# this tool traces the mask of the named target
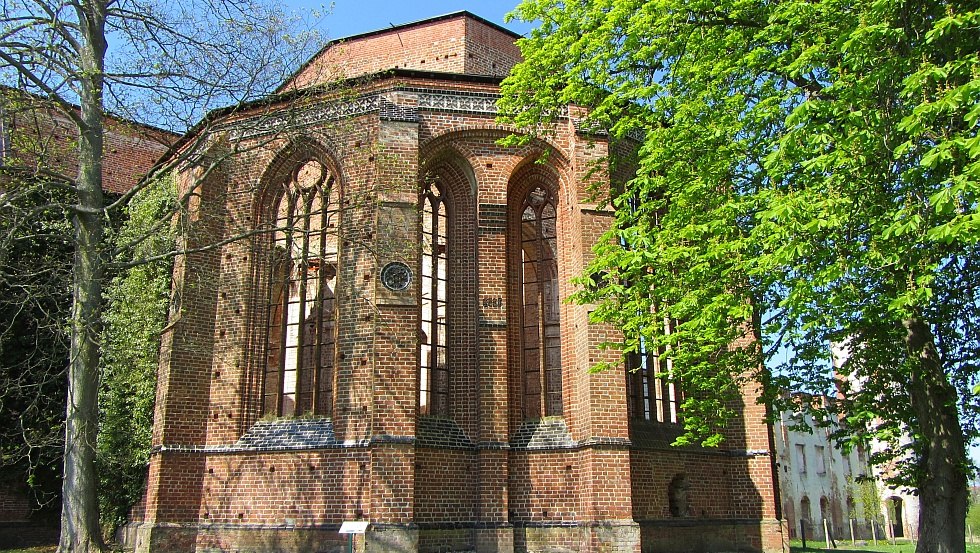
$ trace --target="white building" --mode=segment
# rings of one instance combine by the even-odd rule
[[[891,487],[884,483],[896,472],[893,464],[871,466],[870,471],[877,485],[881,513],[888,538],[899,538],[918,539],[919,499],[912,489],[905,487]],[[847,344],[833,344],[831,348],[833,365],[836,374],[842,374],[839,370],[849,355]],[[885,451],[895,446],[876,440],[869,445],[871,455]],[[899,439],[898,447],[907,451],[912,451],[908,447],[912,440],[906,434]],[[854,378],[850,378],[851,387],[860,388],[861,383]]]
[[[782,412],[774,427],[774,434],[782,509],[790,530],[790,537],[799,539],[805,532],[806,539],[825,539],[825,527],[834,539],[850,539],[852,524],[855,539],[871,538],[870,521],[873,517],[866,516],[867,504],[876,502],[867,500],[869,485],[859,481],[867,475],[867,458],[860,448],[846,454],[834,445],[830,438],[833,428],[818,428],[808,414],[801,420],[791,412]],[[822,397],[813,401],[830,402],[830,398]],[[796,429],[802,426],[811,430]]]
[[[808,414],[801,421],[798,414],[783,411],[774,425],[774,437],[783,517],[787,520],[791,538],[799,539],[805,531],[806,539],[825,540],[825,527],[834,540],[908,538],[917,538],[918,498],[907,489],[891,489],[882,481],[888,474],[887,467],[869,468],[868,456],[863,449],[857,448],[845,454],[830,437],[836,428],[834,421],[827,427],[818,427]],[[823,407],[834,400],[828,397],[808,398],[800,395],[800,400],[820,401]],[[872,448],[884,446],[873,443]]]

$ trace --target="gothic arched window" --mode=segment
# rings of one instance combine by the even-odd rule
[[[338,196],[333,177],[323,164],[311,159],[300,164],[283,184],[283,190],[271,213],[274,226],[270,267],[270,285],[263,394],[263,415],[290,416],[310,413],[327,416],[331,414],[335,358],[336,326],[336,293],[338,281],[338,235],[340,214]]]
[[[679,411],[682,400],[680,387],[670,377],[673,370],[673,360],[667,355],[665,350],[652,347],[647,341],[641,338],[638,351],[627,355],[626,360],[628,407],[629,416],[634,419],[664,423],[680,423]],[[639,210],[640,200],[636,195],[629,199],[628,208],[634,215]],[[663,329],[666,336],[672,334],[677,324],[671,320],[665,320]],[[622,237],[620,245],[625,249],[633,247]],[[660,225],[660,213],[654,213],[654,225]]]
[[[560,330],[560,308],[557,265],[556,202],[553,194],[541,185],[531,188],[524,198],[521,210],[520,232],[521,248],[520,286],[522,302],[522,358],[524,401],[524,415],[528,418],[561,415],[563,411]]]
[[[682,400],[680,387],[668,377],[672,371],[672,360],[661,351],[657,351],[647,345],[645,341],[641,341],[639,352],[629,354],[626,361],[627,379],[628,409],[630,416],[635,419],[665,423],[680,423],[679,409]],[[672,325],[665,324],[665,332],[669,334],[672,330]]]
[[[446,199],[436,180],[424,184],[421,193],[421,311],[419,395],[419,414],[448,416],[449,410],[448,326],[447,321],[449,256],[448,235],[449,217]]]

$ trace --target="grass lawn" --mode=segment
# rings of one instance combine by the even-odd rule
[[[837,540],[838,548],[829,550],[838,553],[915,553],[915,542],[899,540],[894,546],[885,540],[879,540],[878,545],[868,542],[857,541],[857,545],[851,545],[850,540]],[[799,540],[791,540],[791,553],[817,553],[826,551],[826,542],[809,540],[805,549]],[[967,553],[980,553],[980,543],[967,543],[966,548]]]

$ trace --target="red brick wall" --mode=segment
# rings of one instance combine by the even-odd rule
[[[584,472],[588,467],[582,460],[581,452],[550,451],[536,452],[513,452],[510,457],[509,467],[510,479],[510,518],[512,523],[524,523],[532,521],[539,521],[552,523],[569,522],[591,518],[580,492]]]
[[[205,478],[206,458],[200,455],[184,453],[157,453],[151,459],[148,481],[145,514],[148,520],[184,523],[189,522],[197,522],[202,496],[202,483]]]
[[[735,513],[733,506],[732,472],[734,464],[720,452],[687,453],[674,449],[638,450],[631,453],[632,493],[634,517],[640,521],[671,518],[668,507],[668,485],[677,474],[687,474],[691,487],[689,494],[689,516],[703,518],[731,518]]]
[[[493,75],[502,77],[508,75],[513,66],[520,62],[522,58],[520,51],[514,42],[513,37],[483,23],[472,19],[466,19],[466,58],[463,72],[472,75]]]
[[[117,194],[121,194],[127,191],[142,178],[176,140],[176,136],[166,132],[118,120],[110,119],[106,121],[106,132],[104,146],[103,186],[106,191]]]
[[[0,126],[6,134],[3,141],[11,149],[1,153],[6,165],[19,165],[34,171],[39,167],[58,173],[68,180],[77,178],[77,127],[63,114],[54,109],[45,101],[10,90],[4,90],[0,96],[5,121]],[[110,193],[122,194],[137,184],[176,140],[177,136],[165,131],[114,118],[108,116],[104,122],[103,190]]]
[[[370,455],[364,451],[327,450],[328,451],[213,454],[206,457],[200,507],[193,518],[216,524],[241,524],[311,526],[332,523],[338,525],[345,520],[354,520],[367,511],[371,496],[372,464]]]
[[[416,489],[415,494],[415,521],[421,524],[430,523],[462,523],[475,520],[480,506],[476,499],[477,484],[476,479],[476,452],[459,449],[447,449],[421,448],[416,452],[415,465]]]
[[[593,375],[588,368],[601,359],[616,361],[616,353],[598,347],[617,335],[615,328],[588,324],[588,306],[562,305],[563,416],[545,422],[553,441],[537,448],[516,439],[529,428],[521,409],[520,333],[516,329],[517,204],[528,185],[540,182],[557,191],[560,297],[566,300],[612,214],[591,202],[592,185],[602,186],[606,175],[590,172],[607,153],[603,137],[578,135],[571,120],[563,120],[548,139],[511,149],[496,142],[508,134],[479,103],[495,86],[468,81],[396,77],[367,84],[361,94],[380,93],[387,106],[335,120],[321,118],[305,127],[301,138],[271,135],[241,141],[252,148],[228,160],[202,184],[200,206],[191,218],[195,241],[256,228],[284,171],[312,154],[330,167],[344,196],[334,408],[329,423],[336,440],[309,450],[252,451],[236,441],[260,418],[265,289],[269,268],[268,239],[260,235],[178,261],[175,286],[183,308],[164,341],[155,443],[168,449],[153,456],[144,517],[151,531],[163,535],[170,521],[190,524],[198,547],[236,547],[295,536],[322,537],[342,521],[361,517],[380,525],[377,541],[425,551],[490,544],[503,550],[560,546],[576,551],[639,551],[662,549],[686,544],[697,550],[703,536],[688,527],[731,528],[736,520],[742,529],[717,542],[780,549],[774,506],[768,434],[754,390],[746,388],[743,410],[721,451],[670,448],[670,425],[649,429],[645,439],[627,422],[625,380],[622,370]],[[424,174],[440,177],[451,200],[450,416],[418,418],[418,279],[404,292],[390,292],[379,284],[378,273],[387,261],[400,260],[419,271],[417,188]],[[400,37],[418,57],[431,54],[432,32],[460,32],[506,62],[511,51],[495,42],[504,35],[477,21],[451,18],[353,41],[364,67],[380,62],[367,53]],[[688,517],[670,517],[667,488],[677,474],[687,474],[690,484]],[[419,108],[423,94],[468,95],[460,108]],[[300,111],[323,109],[314,102]],[[192,185],[192,169],[181,182]]]
[[[30,516],[32,511],[31,502],[29,498],[28,491],[22,486],[8,484],[0,485],[0,521],[26,521]]]
[[[409,27],[404,27],[333,41],[285,85],[283,89],[300,88],[329,83],[341,78],[349,78],[394,69],[406,69],[475,75],[506,76],[521,56],[512,36],[476,20],[459,15],[454,17],[432,20]]]

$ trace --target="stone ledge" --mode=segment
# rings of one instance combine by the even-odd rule
[[[418,420],[416,444],[421,447],[463,449],[473,449],[475,444],[458,425],[454,420],[442,417],[426,416],[421,416]]]

